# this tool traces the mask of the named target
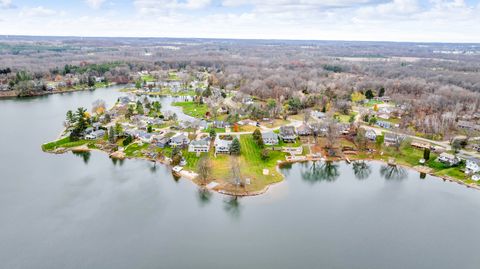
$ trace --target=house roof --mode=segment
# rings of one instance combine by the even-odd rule
[[[269,131],[271,132],[268,132],[262,133],[262,138],[265,139],[278,139],[278,135],[273,132]]]
[[[288,135],[294,135],[295,133],[295,128],[292,126],[281,126],[280,129],[280,133]]]

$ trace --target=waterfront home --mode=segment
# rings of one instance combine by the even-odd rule
[[[133,102],[129,97],[125,96],[121,97],[118,98],[119,103],[123,105],[127,105],[132,102]]]
[[[139,131],[137,134],[137,138],[143,142],[144,143],[150,143],[152,138],[152,135],[150,133],[143,131]]]
[[[385,133],[384,138],[384,144],[388,146],[391,145],[395,145],[399,144],[401,140],[400,136],[394,133]]]
[[[480,179],[480,174],[476,173],[478,174],[475,174],[470,178],[475,181],[479,181]]]
[[[187,147],[190,142],[190,141],[186,135],[182,133],[179,133],[170,138],[170,139],[169,143],[171,147],[178,147],[183,148]]]
[[[262,139],[264,144],[269,146],[276,145],[279,143],[278,135],[275,133],[271,131],[269,132],[262,133]]]
[[[203,152],[209,152],[210,146],[210,138],[207,137],[202,139],[191,141],[191,142],[188,147],[188,151],[190,152],[194,152],[198,153]]]
[[[313,132],[311,127],[307,124],[303,123],[302,125],[297,128],[297,134],[301,136],[307,136],[312,135]]]
[[[224,140],[217,137],[217,139],[215,139],[215,145],[214,143],[215,149],[215,153],[221,153],[226,154],[230,153],[230,149],[232,142],[232,140]]]
[[[391,124],[390,122],[382,121],[377,121],[375,124],[380,127],[382,128],[389,129],[391,128]]]
[[[99,139],[104,137],[106,133],[104,130],[96,130],[98,131],[94,131],[85,136],[85,139],[90,140],[94,140]]]
[[[377,135],[375,131],[371,129],[367,129],[369,130],[366,130],[365,135],[366,138],[370,140],[375,141],[377,136]]]
[[[280,129],[279,137],[285,142],[295,142],[297,138],[297,137],[294,126],[281,126]]]
[[[445,153],[441,153],[437,160],[442,163],[450,166],[457,165],[460,161],[460,159],[456,156],[455,155],[444,152]]]
[[[153,135],[151,141],[151,143],[156,145],[156,146],[160,148],[164,148],[169,145],[168,144],[170,140],[170,138],[166,136],[162,135]]]
[[[466,171],[464,171],[468,174],[474,174],[478,172],[480,172],[480,160],[475,158],[471,158],[466,160]]]

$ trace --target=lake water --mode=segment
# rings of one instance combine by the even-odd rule
[[[266,195],[239,199],[201,192],[188,180],[175,180],[165,167],[142,161],[129,160],[114,163],[104,154],[95,152],[87,156],[45,154],[40,149],[40,145],[58,135],[66,111],[81,106],[90,108],[93,101],[102,98],[111,106],[119,94],[113,89],[100,89],[93,92],[80,92],[36,98],[4,100],[0,101],[0,231],[0,268],[100,268],[104,269],[141,268],[386,268],[480,268],[480,237],[478,230],[480,223],[480,192],[427,176],[424,180],[411,170],[390,170],[379,163],[371,163],[365,168],[342,163],[330,164],[297,164],[283,170],[286,180],[270,189]]]

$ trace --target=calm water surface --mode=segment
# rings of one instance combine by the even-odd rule
[[[286,181],[275,186],[264,196],[234,199],[215,194],[203,193],[187,180],[176,181],[166,168],[146,162],[129,160],[115,163],[102,153],[79,156],[72,154],[58,155],[44,154],[39,146],[58,135],[66,111],[80,106],[91,107],[92,101],[102,98],[111,106],[119,94],[113,89],[102,89],[92,92],[81,92],[37,98],[0,101],[0,247],[0,268],[113,268],[357,268],[361,269],[384,268],[480,268],[480,237],[478,230],[480,223],[480,192],[430,177],[421,180],[417,172],[402,170],[391,170],[378,163],[371,163],[366,167],[344,164],[298,164],[284,170]]]

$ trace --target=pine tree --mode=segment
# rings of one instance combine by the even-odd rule
[[[230,153],[236,155],[240,154],[241,148],[240,142],[239,142],[238,138],[234,138],[230,147]]]

